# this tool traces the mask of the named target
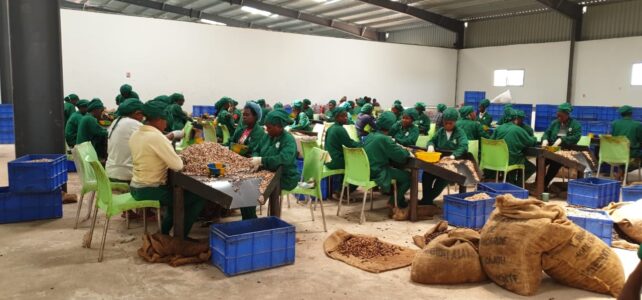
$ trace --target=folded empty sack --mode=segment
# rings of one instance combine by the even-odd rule
[[[204,243],[180,240],[167,235],[157,233],[152,235],[147,234],[143,235],[143,245],[138,251],[138,255],[148,262],[155,263],[166,263],[174,267],[189,264],[197,264],[210,261],[211,253],[208,243]]]

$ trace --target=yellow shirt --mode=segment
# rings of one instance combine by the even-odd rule
[[[152,187],[166,184],[167,180],[167,170],[171,169],[175,171],[180,171],[183,167],[183,163],[181,159],[174,150],[169,140],[157,129],[151,126],[144,125],[131,135],[129,142],[133,164],[133,171],[132,186],[137,187]]]

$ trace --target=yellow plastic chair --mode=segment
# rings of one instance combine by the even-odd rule
[[[577,144],[579,146],[590,146],[591,140],[592,139],[588,136],[581,136],[581,137]]]
[[[496,171],[496,182],[498,182],[499,172],[504,172],[504,177],[503,182],[505,183],[508,172],[520,169],[522,170],[522,188],[525,184],[525,167],[523,164],[509,165],[509,151],[506,142],[503,140],[493,140],[482,138],[481,143],[482,146],[480,168],[482,170],[486,169]]]
[[[191,122],[187,122],[184,127],[183,129],[184,135],[182,139],[180,144],[176,146],[176,151],[180,153],[181,152],[192,144],[190,144],[190,139],[191,133],[193,129],[193,126]]]
[[[224,125],[219,125],[221,129],[223,135],[222,144],[227,144],[230,138],[230,132],[228,128]]]
[[[349,186],[352,185],[362,187],[364,188],[364,194],[360,218],[360,225],[366,221],[365,214],[365,207],[369,190],[371,193],[371,209],[372,211],[374,202],[373,195],[373,188],[377,186],[376,182],[372,181],[370,178],[370,166],[368,158],[364,149],[362,148],[348,148],[343,145],[343,149],[345,161],[345,171],[343,183],[337,211],[337,216],[339,216],[343,198],[344,190],[347,190],[348,199],[350,194]],[[395,199],[395,207],[397,207],[397,188],[396,181],[392,180],[393,191]]]
[[[355,141],[358,142],[360,141],[355,125],[344,125],[343,124],[344,130],[345,128],[350,138]]]
[[[479,163],[478,154],[479,156],[479,140],[469,140],[468,143],[468,152],[472,154],[476,162]]]
[[[144,200],[138,201],[133,198],[130,193],[115,195],[112,194],[112,188],[104,169],[98,160],[92,160],[87,156],[82,159],[90,164],[96,176],[97,184],[97,201],[94,210],[92,225],[89,232],[89,237],[85,245],[87,248],[91,248],[91,243],[99,209],[105,212],[106,218],[98,261],[102,262],[106,237],[111,217],[112,217],[128,210],[143,209],[143,214],[144,230],[147,234],[147,228],[145,208],[156,208],[158,225],[160,231],[161,218],[160,207],[160,202],[156,200]]]
[[[623,136],[600,135],[600,139],[599,160],[597,170],[597,176],[599,176],[599,171],[603,162],[611,165],[610,173],[610,177],[613,177],[613,173],[614,165],[625,165],[624,171],[623,184],[627,183],[628,168],[630,161],[630,142],[627,137]]]
[[[415,145],[418,147],[421,147],[426,148],[429,141],[430,141],[430,137],[427,135],[419,135],[419,136]]]

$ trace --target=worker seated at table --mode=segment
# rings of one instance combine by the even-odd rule
[[[232,150],[246,157],[251,157],[259,154],[261,144],[266,135],[266,134],[262,126],[259,126],[257,122],[262,118],[262,112],[261,108],[257,103],[249,101],[244,107],[243,112],[243,120],[230,139],[230,146]],[[240,209],[243,221],[244,220],[257,218],[255,205],[250,207],[244,207]],[[246,147],[238,147],[234,145],[237,144],[243,145]]]
[[[633,159],[642,158],[642,123],[632,119],[633,109],[631,106],[625,105],[618,109],[618,114],[619,112],[622,118],[613,122],[611,126],[611,136],[623,136],[627,137],[630,143],[630,157]],[[631,171],[631,164],[629,168]]]
[[[76,112],[76,108],[80,100],[78,96],[75,94],[71,94],[64,98],[64,104],[63,108],[65,125],[65,127],[74,112]]]
[[[298,100],[293,103],[292,115],[294,116],[294,121],[293,125],[289,128],[292,130],[311,131],[310,121],[306,114],[303,110],[303,105],[302,101]]]
[[[403,146],[415,146],[416,143],[419,136],[419,128],[413,123],[419,118],[417,112],[414,108],[410,108],[403,111],[402,119],[394,124],[390,131],[390,135],[393,137],[396,142]]]
[[[355,124],[359,138],[367,135],[371,132],[377,131],[376,118],[372,115],[374,107],[370,103],[366,103],[362,107]]]
[[[496,140],[504,140],[508,146],[509,154],[509,165],[525,165],[525,177],[524,181],[532,176],[535,172],[535,165],[526,159],[524,154],[524,150],[529,147],[533,147],[536,143],[536,138],[530,135],[518,125],[518,116],[517,111],[511,109],[508,113],[506,120],[508,122],[503,124],[496,128],[491,139]],[[506,181],[518,186],[522,186],[522,174],[521,170],[513,170],[506,175]],[[496,176],[493,171],[493,174],[489,174],[487,177],[491,178]]]
[[[530,125],[526,123],[524,123],[525,115],[524,111],[520,110],[514,110],[516,114],[515,122],[514,123],[526,131],[529,136],[534,137],[534,131]]]
[[[417,126],[419,131],[419,134],[423,135],[427,135],[429,133],[430,129],[431,122],[429,117],[425,114],[426,106],[425,104],[421,102],[417,102],[414,107],[418,114],[418,119],[414,122]]]
[[[488,132],[484,131],[482,125],[476,120],[476,116],[474,110],[472,106],[463,106],[459,111],[461,118],[456,122],[456,126],[462,130],[466,135],[468,141],[477,140],[478,142],[482,138],[489,138]]]
[[[401,164],[405,163],[410,154],[407,150],[395,143],[389,135],[392,127],[396,121],[395,115],[391,112],[383,112],[377,121],[378,131],[369,134],[364,142],[364,149],[367,155],[370,165],[370,176],[384,192],[391,192],[391,181],[396,179],[397,191],[396,195],[397,201],[397,209],[394,209],[395,200],[395,196],[392,192],[388,203],[395,220],[406,220],[408,217],[408,211],[405,196],[410,187],[410,172],[393,167],[391,163]]]
[[[573,109],[569,103],[563,103],[558,108],[557,115],[557,119],[552,122],[542,136],[542,146],[545,147],[550,145],[557,146],[567,146],[576,145],[580,139],[582,134],[581,124],[569,116]],[[545,188],[546,190],[553,179],[554,179],[562,165],[554,161],[546,160],[546,164],[548,167],[545,178]]]
[[[230,106],[228,110],[232,116],[232,118],[237,128],[240,123],[242,118],[242,111],[237,108],[238,104],[238,102],[237,101],[232,99]],[[230,134],[232,133],[231,131]]]
[[[122,101],[118,108],[117,113],[119,117],[113,123],[108,130],[108,155],[105,168],[110,181],[115,182],[124,182],[129,183],[132,179],[132,170],[133,168],[131,151],[129,147],[129,141],[133,133],[137,131],[142,125],[144,117],[142,110],[144,105],[140,100],[133,98]]]
[[[70,117],[65,126],[65,139],[69,147],[72,148],[75,146],[77,137],[78,130],[78,126],[80,121],[84,116],[88,110],[89,101],[84,99],[77,101],[76,107],[78,107],[78,111],[73,112]]]
[[[357,115],[358,118],[358,116],[361,112],[363,107],[367,102],[366,102],[365,98],[358,98],[355,100],[356,106],[353,111],[354,115]]]
[[[491,125],[493,120],[491,115],[487,112],[487,109],[490,105],[490,101],[487,99],[483,99],[480,103],[478,107],[477,119],[481,124],[485,131],[488,131]]]
[[[115,99],[117,107],[118,105],[119,107],[120,103],[127,99],[132,98],[139,99],[139,95],[134,91],[133,90],[131,85],[127,84],[123,84],[120,88],[120,92]]]
[[[438,104],[437,107],[437,112],[434,117],[433,120],[436,126],[435,129],[438,130],[443,127],[443,114],[444,112],[447,108],[447,106],[443,104]]]
[[[256,167],[262,167],[271,171],[277,171],[278,167],[282,167],[280,186],[282,190],[291,190],[295,188],[299,182],[300,176],[296,165],[297,149],[296,143],[294,137],[288,132],[283,129],[287,126],[290,125],[292,121],[286,111],[282,110],[273,110],[265,118],[265,122],[267,134],[263,138],[258,153],[253,153],[252,164]]]
[[[303,102],[303,112],[305,113],[309,120],[314,120],[314,110],[310,107],[312,103],[311,102],[309,99],[304,99]]]
[[[144,104],[142,110],[146,119],[144,125],[134,132],[129,141],[133,165],[133,174],[130,189],[132,197],[137,200],[159,200],[162,206],[167,206],[167,211],[160,226],[162,234],[168,234],[173,226],[173,201],[172,190],[167,184],[167,177],[168,169],[179,171],[183,168],[183,163],[172,147],[170,142],[161,130],[167,126],[166,121],[167,115],[164,110],[165,104],[158,100],[151,100]],[[194,223],[204,207],[204,200],[188,191],[184,191],[184,236],[187,237]]]
[[[355,105],[353,101],[346,101],[341,105],[345,110],[347,115],[346,124],[350,125],[354,125],[353,115],[354,107]],[[335,113],[335,119],[336,117],[336,111]]]
[[[396,118],[396,121],[400,121],[401,120],[404,109],[404,108],[400,100],[395,100],[392,108],[391,109],[391,113],[392,111]]]
[[[497,126],[501,125],[505,123],[512,122],[510,120],[513,113],[512,104],[508,103],[506,105],[505,103],[503,110],[503,114],[500,120],[498,120],[497,125]]]
[[[105,160],[107,155],[106,150],[106,146],[107,130],[99,125],[98,120],[102,118],[102,115],[105,108],[101,100],[97,98],[93,98],[88,105],[88,113],[83,116],[79,121],[78,130],[76,141],[76,144],[80,144],[85,142],[90,141],[95,149],[100,160]]]
[[[327,122],[334,122],[334,111],[336,107],[337,103],[336,100],[330,100],[327,105],[327,108],[324,113],[323,119]]]
[[[169,96],[170,105],[165,108],[170,116],[171,114],[171,119],[172,123],[167,125],[171,131],[178,130],[182,130],[187,122],[191,120],[186,113],[181,109],[185,101],[183,94],[175,93]]]
[[[343,153],[343,146],[350,148],[362,147],[360,143],[355,141],[350,138],[347,131],[343,126],[347,123],[347,113],[345,107],[339,107],[335,109],[335,123],[327,129],[325,141],[325,149],[329,154],[331,158],[330,162],[326,163],[327,168],[332,169],[345,169],[345,163]]]
[[[231,114],[229,113],[229,109],[230,105],[233,100],[228,97],[223,97],[215,103],[215,107],[217,111],[215,115],[216,117],[216,122],[219,126],[216,127],[217,132],[217,136],[222,142],[223,134],[222,130],[220,125],[225,125],[227,128],[230,134],[234,132],[236,128],[234,121]]]
[[[266,115],[271,111],[271,109],[267,107],[267,105],[264,99],[259,99],[255,101],[261,107],[262,111],[262,119],[257,123],[261,126],[264,126],[264,123]]]
[[[447,108],[443,114],[443,127],[438,130],[428,143],[428,152],[435,152],[435,149],[440,149],[453,151],[449,158],[454,159],[459,158],[463,155],[468,152],[468,141],[463,130],[456,126],[459,115],[455,108]],[[423,197],[419,204],[424,205],[434,205],[434,201],[448,185],[447,179],[440,178],[432,174],[425,172],[422,179]]]

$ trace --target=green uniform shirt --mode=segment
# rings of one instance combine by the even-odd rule
[[[284,131],[281,136],[273,138],[266,134],[263,139],[260,150],[255,156],[258,156],[262,157],[262,165],[267,169],[271,171],[276,171],[279,167],[283,168],[280,182],[282,190],[291,190],[296,187],[300,179],[300,175],[296,166],[297,148],[294,137],[289,133]]]
[[[368,135],[364,143],[364,149],[368,157],[370,165],[370,176],[385,192],[390,190],[392,175],[390,170],[392,162],[400,164],[404,164],[409,156],[409,152],[394,142],[390,136],[387,136],[379,132],[375,132]]]
[[[490,127],[492,123],[493,119],[489,112],[487,111],[486,111],[483,116],[478,113],[478,121],[482,124],[480,125]]]
[[[264,125],[265,119],[267,115],[267,114],[272,110],[264,107],[262,109],[261,107],[262,115],[260,122],[259,120],[259,125],[262,126]]]
[[[290,128],[294,130],[311,131],[310,124],[310,122],[305,112],[300,112],[295,120],[294,124]]]
[[[330,169],[345,169],[345,163],[343,153],[343,146],[353,148],[361,147],[361,144],[351,139],[342,124],[335,123],[329,127],[326,133],[325,144],[325,150],[329,153],[332,160],[325,165]]]
[[[611,132],[612,136],[626,136],[630,142],[631,153],[631,157],[638,157],[642,156],[642,152],[640,148],[642,145],[642,123],[634,120],[629,117],[624,117],[618,120],[617,120],[612,123]]]
[[[488,133],[484,131],[482,126],[479,122],[468,119],[461,119],[456,122],[456,126],[462,130],[466,134],[467,140],[481,140],[481,138],[489,138]]]
[[[314,112],[312,108],[308,107],[308,108],[304,110],[305,113],[309,120],[313,120],[314,118]]]
[[[459,128],[456,125],[449,139],[448,138],[446,130],[443,127],[438,130],[428,143],[428,146],[432,146],[439,149],[452,150],[455,157],[459,157],[468,152],[468,140],[465,133]]]
[[[430,129],[431,122],[430,119],[425,113],[419,112],[419,119],[413,123],[418,127],[418,129],[420,134],[427,135]]]
[[[245,156],[254,156],[259,153],[263,139],[266,134],[262,126],[255,124],[255,125],[249,135],[245,140],[243,144],[244,145],[248,146],[248,151]],[[237,127],[230,139],[230,143],[237,143],[241,137],[243,133],[247,128],[244,124]]]
[[[236,127],[231,115],[227,110],[223,110],[219,112],[218,111],[217,120],[218,125],[225,125],[230,133],[231,134],[235,131],[235,127]],[[223,137],[222,133],[221,131],[219,137]],[[219,134],[218,130],[216,134]]]
[[[237,109],[234,109],[232,113],[232,117],[236,125],[240,125],[238,124],[242,123],[242,114],[241,110]]]
[[[561,137],[562,142],[562,146],[575,145],[579,142],[582,134],[581,124],[577,121],[569,117],[568,121],[568,129],[566,137]],[[553,144],[557,140],[561,125],[560,121],[556,118],[549,126],[542,137],[542,141],[547,140],[549,144]]]
[[[115,98],[116,104],[117,106],[125,100],[131,98],[140,99],[138,94],[136,92],[132,91],[131,90],[129,97],[126,98],[124,97],[120,94]]]
[[[508,122],[496,128],[491,139],[498,140],[503,139],[507,144],[509,152],[509,165],[520,164],[525,164],[525,156],[523,152],[526,148],[534,146],[536,142],[536,138],[530,135],[522,128],[511,122]]]
[[[330,110],[327,110],[325,113],[325,121],[328,122],[334,122],[334,109]]]
[[[167,110],[168,115],[171,115],[171,124],[168,124],[168,129],[169,127],[172,131],[175,130],[182,130],[184,127],[189,118],[185,112],[183,111],[181,106],[175,103],[166,107],[166,112]]]
[[[65,128],[65,139],[69,147],[72,147],[76,145],[77,136],[78,132],[78,126],[80,121],[83,117],[86,114],[83,114],[79,111],[75,111],[71,116],[67,122]]]
[[[99,125],[98,121],[91,113],[87,113],[81,118],[79,122],[77,136],[76,141],[76,145],[84,142],[91,141],[95,148],[98,142],[103,138],[107,138],[107,130]]]
[[[518,127],[520,127],[524,130],[526,131],[529,136],[534,137],[534,131],[531,126],[525,123],[523,123],[523,124]]]
[[[390,131],[390,135],[395,139],[395,141],[404,146],[414,146],[418,139],[419,135],[419,131],[418,127],[413,124],[407,128],[403,128],[401,121],[397,121],[393,126]]]
[[[64,108],[63,108],[65,124],[67,124],[68,121],[74,112],[76,112],[76,107],[70,102],[64,102]]]

